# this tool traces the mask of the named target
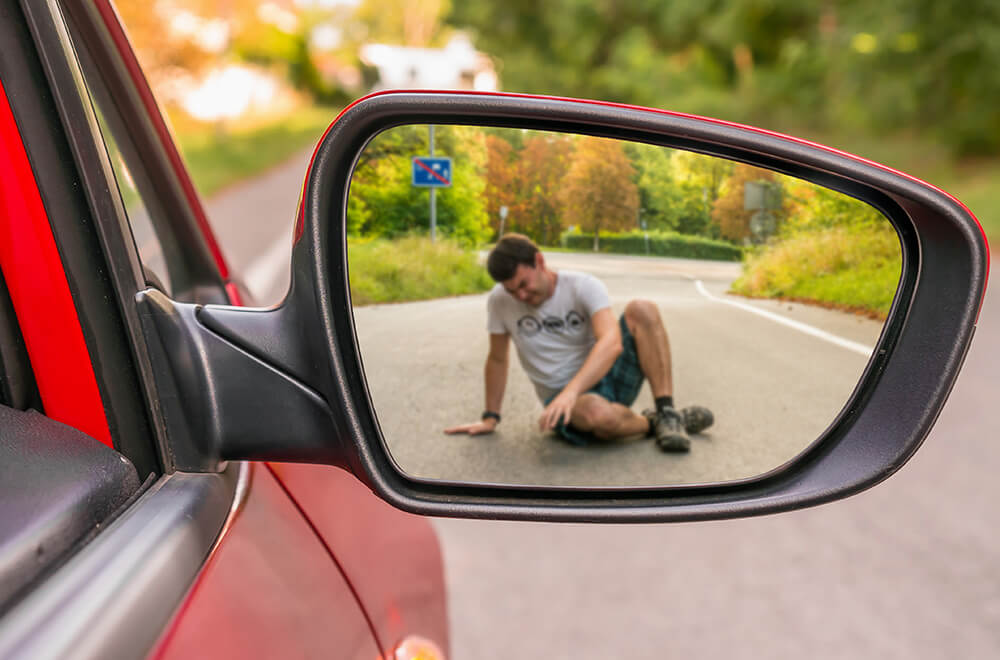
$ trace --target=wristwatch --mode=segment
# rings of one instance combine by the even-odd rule
[[[498,424],[500,423],[501,417],[499,413],[489,410],[485,410],[481,416],[481,420],[484,421],[490,418],[495,419]]]

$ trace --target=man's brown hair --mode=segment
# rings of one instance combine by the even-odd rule
[[[508,233],[502,237],[488,255],[487,262],[487,268],[490,275],[496,282],[503,282],[513,277],[520,263],[535,268],[535,255],[540,251],[531,239],[524,235],[516,233]]]

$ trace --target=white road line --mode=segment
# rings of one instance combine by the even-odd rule
[[[718,297],[710,293],[704,286],[701,280],[695,279],[695,285],[700,294],[715,302],[732,306],[757,315],[836,345],[867,357],[872,354],[874,348],[842,338],[825,331],[801,322],[743,303]]]
[[[289,268],[292,247],[290,237],[282,234],[270,247],[267,251],[251,263],[245,272],[245,284],[254,296],[259,299],[269,292],[270,288],[283,269]]]

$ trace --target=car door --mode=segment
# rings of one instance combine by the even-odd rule
[[[85,79],[120,188],[133,184],[122,196],[138,207],[129,220],[146,281],[179,299],[197,302],[252,302],[221,256],[227,246],[218,244],[135,60],[121,26],[106,0],[84,5],[66,4],[73,38],[89,47],[77,49]],[[432,640],[440,650],[448,645],[443,565],[435,533],[426,519],[403,513],[384,503],[348,473],[322,466],[270,464],[268,468],[314,529],[339,567],[368,615],[382,649],[406,648],[411,640]],[[149,204],[137,204],[139,187],[151,191],[141,197]],[[254,231],[255,218],[246,218],[246,231]],[[127,172],[127,162],[140,163]],[[126,137],[114,141],[115,133]]]
[[[158,408],[134,304],[134,294],[150,285],[172,289],[173,294],[204,302],[227,300],[225,273],[209,267],[213,248],[193,232],[171,231],[170,198],[156,191],[170,184],[141,157],[143,145],[105,83],[102,56],[56,3],[25,3],[3,0],[0,13],[0,170],[0,248],[3,397],[0,401],[0,446],[4,446],[0,499],[5,502],[0,558],[4,589],[0,623],[0,657],[183,657],[312,656],[371,658],[381,655],[371,627],[351,587],[326,546],[268,466],[231,463],[220,471],[179,472],[157,419]]]

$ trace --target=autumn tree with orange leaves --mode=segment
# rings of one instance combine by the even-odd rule
[[[594,235],[593,249],[598,252],[600,232],[621,230],[635,226],[639,204],[638,188],[634,182],[635,170],[629,161],[620,141],[590,137],[581,137],[576,142],[576,148],[559,193],[559,198],[564,224],[579,226],[581,230]]]
[[[521,188],[522,200],[517,209],[519,217],[526,233],[545,245],[556,244],[565,225],[559,202],[559,194],[567,168],[572,161],[573,147],[572,139],[562,134],[551,133],[537,135],[527,139],[520,154]]]
[[[485,188],[484,193],[489,220],[494,232],[499,236],[501,230],[500,207],[507,207],[509,215],[511,210],[516,208],[519,200],[519,173],[515,166],[516,157],[514,147],[509,141],[491,133],[485,137],[485,142],[487,155]],[[505,229],[513,230],[511,223],[515,219],[509,217]],[[519,214],[515,210],[514,218]]]
[[[573,151],[573,140],[564,134],[543,133],[528,136],[521,145],[513,145],[510,141],[496,135],[487,135],[487,180],[485,194],[491,224],[499,235],[500,229],[499,209],[503,206],[508,207],[508,215],[503,230],[524,233],[543,245],[551,245],[557,243],[564,225],[560,216],[560,208],[557,197]]]

